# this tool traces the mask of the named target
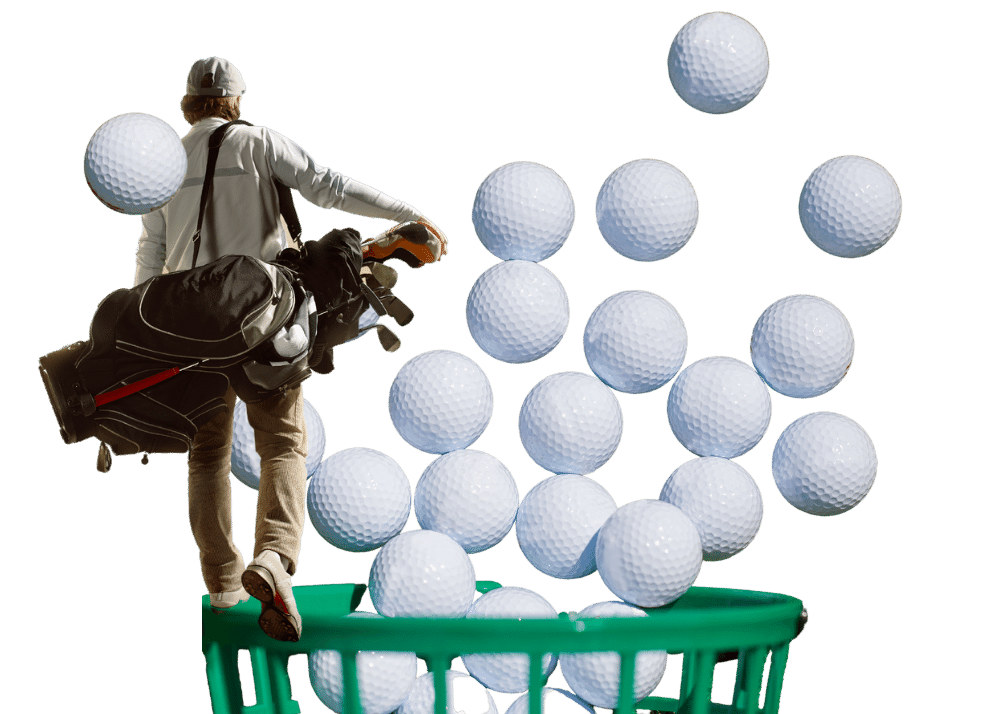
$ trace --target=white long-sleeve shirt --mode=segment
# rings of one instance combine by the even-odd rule
[[[401,222],[419,219],[420,214],[416,209],[346,176],[317,165],[307,153],[287,138],[264,127],[236,124],[228,129],[220,150],[203,224],[197,264],[203,265],[224,255],[248,255],[271,261],[288,243],[286,229],[280,216],[278,196],[272,181],[275,177],[311,202],[324,208],[335,208],[358,215]],[[195,233],[208,153],[208,136],[226,120],[208,117],[197,122],[182,140],[188,159],[187,175],[179,191],[164,207],[142,217],[143,230],[137,243],[135,285],[157,275],[190,268],[193,251],[191,239]]]

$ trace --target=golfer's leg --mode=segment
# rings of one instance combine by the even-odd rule
[[[240,553],[233,542],[232,533],[230,469],[233,411],[236,395],[230,388],[225,397],[228,409],[204,425],[195,436],[189,458],[189,514],[192,531],[198,546],[203,577],[209,593],[230,592],[241,588],[241,577],[245,567]]]
[[[301,386],[258,403],[248,405],[248,421],[254,429],[256,449],[261,458],[261,469],[255,537],[255,559],[263,550],[272,550],[290,561],[288,572],[294,574],[300,550],[305,517],[307,437],[304,414],[304,402]]]

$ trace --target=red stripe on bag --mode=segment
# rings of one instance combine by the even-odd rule
[[[130,395],[163,381],[178,374],[182,369],[178,367],[173,367],[165,371],[146,378],[95,397],[95,405],[99,407],[111,402]]]

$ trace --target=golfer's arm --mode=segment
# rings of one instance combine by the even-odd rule
[[[162,274],[165,263],[166,243],[166,229],[165,222],[162,212],[158,210],[143,216],[142,221],[143,228],[138,243],[136,254],[136,269],[134,279],[134,285],[138,285],[150,278]]]
[[[268,131],[265,135],[267,139],[268,162],[275,176],[289,187],[297,189],[307,200],[324,208],[334,208],[358,215],[401,222],[415,220],[421,216],[420,212],[407,204],[342,174],[318,165],[308,154],[293,142],[275,132]]]

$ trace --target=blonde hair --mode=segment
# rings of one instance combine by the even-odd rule
[[[234,121],[240,118],[240,96],[226,96],[222,97],[191,95],[185,95],[182,99],[180,104],[185,120],[192,125],[204,118],[216,117],[229,121]]]

